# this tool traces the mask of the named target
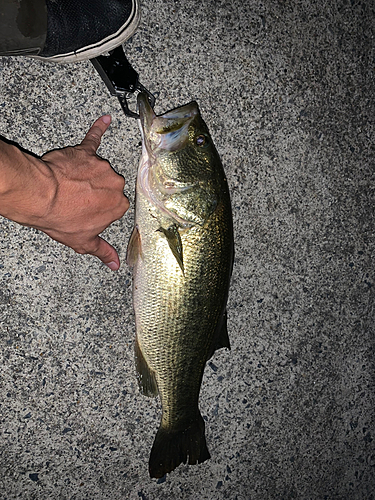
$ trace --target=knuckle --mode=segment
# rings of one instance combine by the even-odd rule
[[[110,163],[107,159],[102,158],[98,156],[98,158],[102,163],[103,167],[107,168],[105,169],[108,170],[113,171],[113,170]]]
[[[124,211],[123,213],[125,213],[129,208],[130,204],[128,198],[127,199],[124,195],[124,201],[123,199],[122,207]]]
[[[122,192],[125,186],[125,180],[123,176],[118,174],[118,178],[117,181],[119,185],[119,189],[120,188]]]
[[[100,259],[103,261],[107,261],[111,260],[112,256],[112,248],[110,247],[102,251],[100,255]]]
[[[100,144],[101,138],[101,136],[97,133],[94,131],[90,132],[92,133],[88,133],[87,138],[96,144]]]
[[[95,253],[97,246],[95,240],[93,241],[86,241],[74,246],[73,249],[75,252],[81,255],[90,254]]]
[[[81,245],[77,245],[74,247],[73,248],[74,251],[79,254],[82,255],[89,253],[88,249],[89,250],[87,245],[85,244],[79,244]]]
[[[129,204],[127,203],[128,204],[123,204],[114,214],[114,221],[116,220],[120,220],[125,214],[128,210],[129,208]]]

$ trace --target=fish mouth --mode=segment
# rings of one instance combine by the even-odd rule
[[[154,207],[158,209],[160,213],[172,220],[180,227],[189,228],[192,224],[165,206],[165,197],[190,189],[194,186],[171,178],[160,169],[157,176],[154,168],[163,156],[182,149],[189,143],[189,125],[199,113],[199,108],[195,101],[158,116],[154,112],[150,104],[146,93],[139,93],[137,100],[137,104],[139,116],[139,125],[142,137],[142,154],[138,171],[138,179],[137,184],[138,188]]]
[[[195,101],[167,112],[159,116],[155,114],[150,104],[146,93],[139,93],[137,100],[138,111],[140,118],[139,120],[143,143],[149,154],[154,154],[168,151],[176,151],[183,148],[186,144],[189,138],[189,126],[192,121],[199,113],[199,108]]]

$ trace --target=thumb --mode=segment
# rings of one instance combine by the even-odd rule
[[[118,270],[120,266],[120,262],[119,257],[115,248],[102,238],[97,236],[95,240],[95,250],[88,253],[97,257],[106,265],[112,270],[114,271]]]

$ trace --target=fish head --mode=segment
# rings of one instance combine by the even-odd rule
[[[193,223],[202,224],[207,216],[217,207],[217,186],[218,164],[222,170],[219,157],[211,138],[207,127],[200,114],[198,106],[195,101],[158,116],[154,112],[150,105],[146,95],[141,93],[138,97],[138,106],[143,149],[139,172],[140,188],[152,203],[182,226],[187,226]]]

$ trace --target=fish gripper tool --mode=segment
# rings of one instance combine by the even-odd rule
[[[130,109],[128,103],[128,97],[136,92],[144,92],[147,94],[151,107],[154,107],[155,101],[155,96],[144,87],[139,81],[138,74],[131,65],[127,59],[121,45],[115,49],[109,52],[109,55],[102,55],[90,60],[113,96],[117,96],[125,115],[134,118],[138,119],[139,115]]]

